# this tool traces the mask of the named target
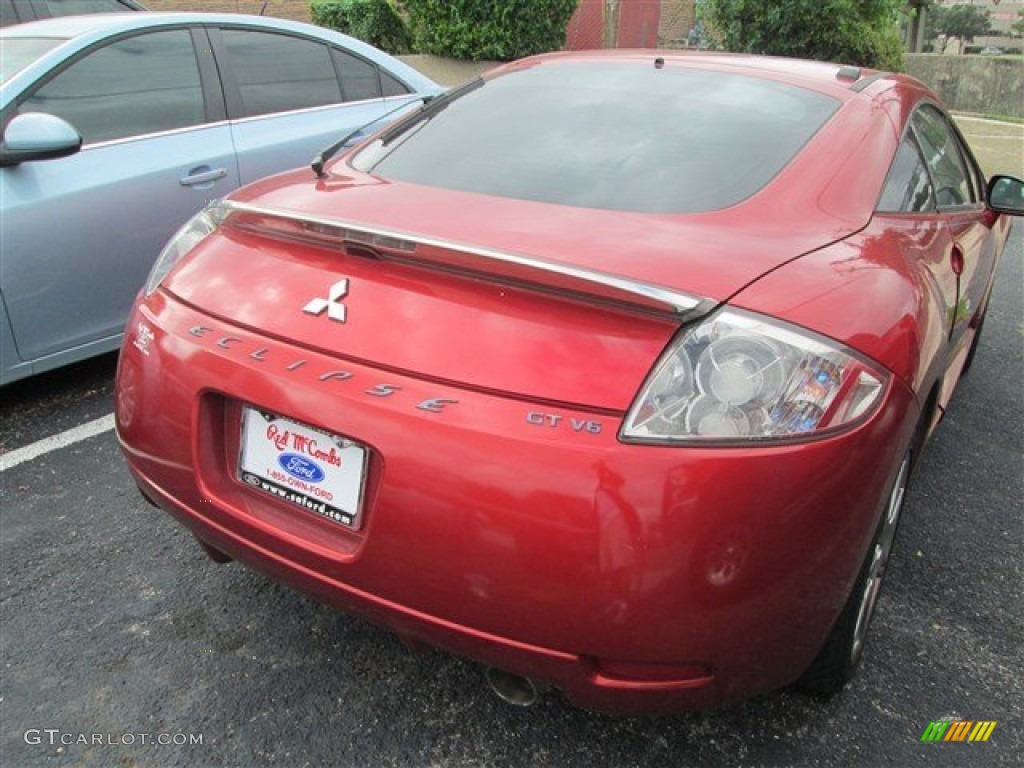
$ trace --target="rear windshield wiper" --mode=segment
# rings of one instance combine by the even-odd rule
[[[384,131],[379,138],[382,146],[387,146],[402,134],[424,120],[432,117],[445,109],[455,100],[475,90],[483,85],[485,81],[479,76],[462,85],[426,102],[414,113]]]
[[[339,140],[323,150],[314,157],[311,163],[311,168],[319,179],[326,176],[324,169],[326,163],[341,149],[368,127],[414,104],[418,101],[422,102],[421,110],[428,104],[441,96],[438,94],[427,94],[405,102],[361,125],[345,135]]]
[[[385,146],[414,125],[436,114],[445,108],[454,100],[485,84],[483,78],[479,76],[458,87],[441,94],[430,94],[418,97],[422,104],[418,110],[385,131],[380,137],[380,141]],[[406,102],[362,125],[316,155],[310,166],[319,179],[326,176],[324,170],[325,164],[344,146],[369,126],[415,103],[416,99]]]

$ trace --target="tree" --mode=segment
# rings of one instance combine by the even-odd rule
[[[730,51],[789,56],[838,62],[897,71],[902,68],[902,46],[899,38],[898,16],[904,0],[781,0],[771,3],[754,0],[703,0],[700,5],[703,20],[717,45]]]
[[[960,48],[962,53],[967,43],[972,42],[975,37],[987,34],[992,30],[988,10],[970,5],[953,5],[943,9],[936,20],[935,28],[939,34],[944,34],[948,37],[958,39],[961,43]]]
[[[1018,36],[1024,36],[1024,10],[1019,10],[1017,19],[1011,27],[1012,31]]]
[[[932,5],[927,8],[925,20],[925,42],[930,43],[936,39],[942,33],[941,29],[944,23],[943,21],[944,15],[947,10],[946,6]]]
[[[386,0],[313,0],[310,7],[311,18],[314,24],[337,30],[355,37],[393,54],[407,53],[411,46],[409,34],[402,20]]]

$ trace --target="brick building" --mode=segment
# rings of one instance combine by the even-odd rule
[[[1012,27],[1024,11],[1024,3],[1020,0],[938,0],[939,4],[947,6],[959,4],[971,4],[988,11],[992,30],[991,35],[975,38],[972,44],[976,46],[1021,47],[1022,43],[1019,37],[1014,32]]]
[[[579,0],[579,4],[568,26],[566,48],[572,50],[599,48],[628,48],[681,47],[686,44],[688,33],[695,23],[695,0]]]
[[[1024,0],[907,0],[908,9],[914,12],[907,15],[908,21],[905,32],[907,51],[918,52],[924,51],[926,43],[925,34],[929,14],[933,13],[935,5],[947,7],[962,4],[968,4],[988,11],[992,34],[975,38],[972,44],[978,47],[995,46],[1006,48],[1020,48],[1022,44],[1019,36],[1012,28],[1024,13]],[[948,45],[946,52],[959,53],[959,45]]]

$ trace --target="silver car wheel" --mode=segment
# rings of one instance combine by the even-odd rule
[[[890,494],[880,529],[872,545],[871,560],[858,611],[850,654],[851,665],[857,664],[862,654],[867,633],[874,611],[895,537],[910,472],[911,457],[909,453],[903,459],[897,477]]]

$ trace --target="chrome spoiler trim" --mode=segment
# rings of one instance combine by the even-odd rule
[[[232,212],[289,221],[305,225],[304,232],[291,233],[265,228],[250,227],[262,234],[300,240],[317,239],[320,245],[331,243],[341,246],[346,242],[386,249],[392,253],[376,253],[385,260],[406,261],[420,265],[501,278],[556,292],[574,294],[625,306],[634,309],[669,316],[677,320],[704,313],[715,306],[716,302],[661,286],[598,271],[540,259],[522,254],[334,218],[228,200],[219,202],[227,211],[227,220]],[[553,285],[523,277],[489,273],[484,267],[487,263],[566,278],[569,285]],[[454,264],[417,253],[420,246],[471,256],[483,260],[479,268],[462,263]],[[239,227],[250,229],[240,222]]]

